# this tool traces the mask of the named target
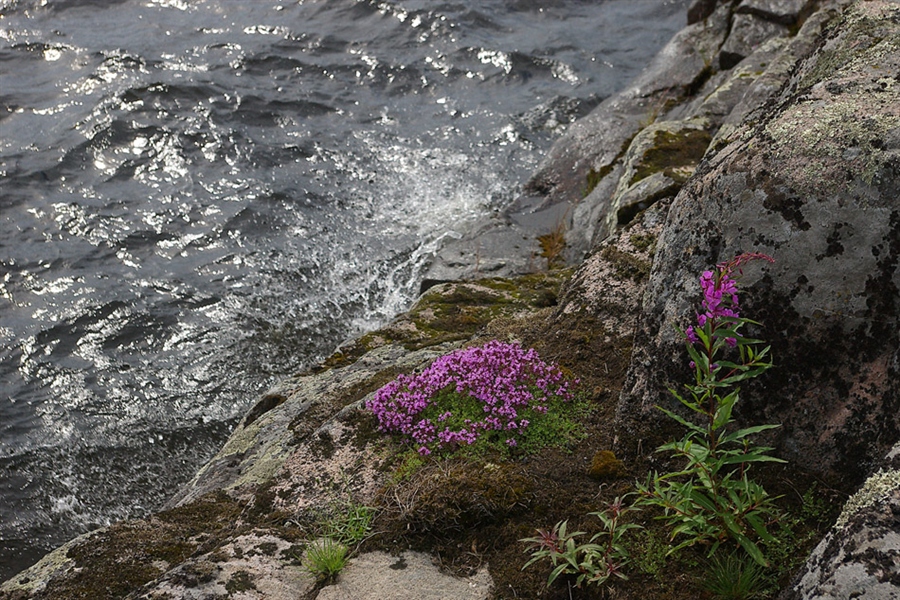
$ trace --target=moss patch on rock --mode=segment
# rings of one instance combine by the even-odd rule
[[[67,556],[74,561],[74,566],[65,576],[52,580],[42,593],[34,594],[34,598],[57,598],[95,600],[123,598],[136,589],[160,576],[165,570],[180,563],[224,528],[233,524],[240,513],[240,505],[223,493],[218,493],[188,505],[159,513],[148,519],[118,523],[89,536],[68,550]]]
[[[691,174],[705,153],[712,139],[711,135],[703,129],[682,129],[674,131],[661,130],[656,131],[653,143],[643,154],[635,166],[633,174],[628,184],[630,186],[655,173],[661,172],[678,184],[683,184]]]
[[[364,335],[326,359],[316,371],[352,364],[370,350],[395,342],[410,350],[416,350],[450,342],[466,340],[494,319],[537,310],[556,304],[560,287],[571,275],[573,269],[554,269],[548,271],[512,278],[489,278],[471,281],[447,283],[435,286],[423,294],[409,311],[382,328]]]

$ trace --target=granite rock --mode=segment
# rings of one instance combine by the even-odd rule
[[[881,469],[867,480],[848,502],[836,525],[816,547],[791,586],[779,596],[779,600],[816,600],[826,598],[836,600],[900,600],[900,467],[900,443],[887,455]]]
[[[797,22],[805,10],[813,4],[810,0],[742,0],[735,12],[739,14],[753,14],[767,20],[789,26]]]
[[[617,412],[621,455],[654,448],[663,432],[654,405],[672,405],[665,388],[685,369],[682,346],[672,325],[688,326],[699,302],[697,276],[712,265],[745,251],[764,251],[777,261],[768,269],[750,268],[745,275],[742,305],[745,315],[766,324],[759,334],[773,346],[777,368],[745,388],[739,418],[745,422],[783,424],[772,440],[781,456],[840,488],[852,490],[900,435],[900,204],[900,88],[893,77],[900,69],[900,4],[876,0],[854,4],[813,53],[796,68],[787,88],[770,102],[747,134],[707,158],[673,203],[659,244],[645,298],[630,371]],[[788,364],[779,364],[779,356],[791,358]]]
[[[736,65],[742,60],[753,53],[763,42],[774,37],[782,37],[788,35],[788,28],[784,25],[764,19],[754,14],[739,13],[734,15],[731,28],[728,37],[722,47],[719,56],[719,64],[721,69],[730,69]]]

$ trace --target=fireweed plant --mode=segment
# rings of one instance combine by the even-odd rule
[[[600,520],[602,529],[591,537],[586,543],[578,544],[575,539],[586,534],[585,532],[567,532],[567,521],[559,522],[551,531],[537,530],[538,536],[519,540],[529,544],[528,550],[531,554],[531,559],[523,566],[523,570],[538,561],[550,560],[554,568],[549,575],[547,583],[548,588],[561,574],[575,576],[575,587],[580,587],[584,583],[601,585],[612,577],[626,579],[623,569],[629,561],[629,554],[623,542],[625,532],[641,527],[635,524],[622,522],[621,518],[628,512],[636,509],[625,505],[623,497],[617,497],[605,510],[588,514],[596,517]]]
[[[700,417],[698,424],[662,407],[657,407],[688,430],[683,439],[660,446],[657,450],[687,460],[683,470],[664,474],[650,473],[646,483],[638,483],[639,505],[660,507],[664,513],[660,518],[669,526],[672,541],[680,536],[684,539],[672,551],[698,543],[710,545],[709,556],[728,538],[736,541],[756,563],[766,566],[766,561],[755,540],[775,541],[767,529],[779,514],[772,499],[760,485],[748,478],[750,464],[760,462],[785,462],[766,454],[773,448],[755,445],[749,437],[779,425],[765,424],[734,430],[732,412],[739,398],[738,383],[757,376],[772,366],[769,349],[762,341],[744,336],[742,330],[745,326],[759,324],[739,315],[737,279],[746,263],[757,260],[774,262],[771,257],[760,253],[744,253],[701,274],[700,285],[703,293],[702,312],[697,314],[697,323],[682,331],[695,381],[685,385],[683,393],[669,389],[678,401]]]
[[[500,443],[508,448],[514,448],[527,438],[535,423],[547,417],[548,409],[557,403],[572,401],[570,386],[576,383],[567,380],[560,368],[542,361],[534,349],[525,350],[519,344],[492,341],[482,346],[461,349],[439,358],[417,375],[401,375],[377,391],[365,406],[376,415],[381,432],[399,434],[414,446],[422,456],[439,451],[451,451],[483,441]]]

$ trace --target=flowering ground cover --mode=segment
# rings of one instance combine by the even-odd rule
[[[534,349],[525,349],[517,343],[509,343],[492,340],[483,345],[461,349],[439,358],[421,373],[399,376],[376,392],[365,406],[376,415],[380,431],[399,434],[423,455],[438,451],[452,451],[461,447],[502,443],[511,449],[546,436],[546,427],[566,429],[566,425],[549,412],[551,408],[573,401],[572,387],[576,382],[568,380],[559,366],[545,363]]]

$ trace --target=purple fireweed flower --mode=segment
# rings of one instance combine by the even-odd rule
[[[482,432],[503,431],[519,434],[529,425],[528,419],[520,418],[522,411],[546,413],[549,401],[554,398],[566,401],[571,400],[570,382],[565,379],[559,367],[545,363],[533,349],[525,350],[518,345],[492,341],[482,346],[462,349],[441,357],[420,373],[412,375],[401,375],[377,391],[365,406],[377,416],[380,431],[400,434],[418,445],[421,455],[437,449],[474,444]],[[480,406],[481,417],[454,421],[452,412],[439,405],[447,393],[470,398]],[[442,423],[440,432],[435,422]]]
[[[701,275],[699,281],[703,297],[701,304],[703,311],[696,314],[697,322],[700,328],[706,328],[709,333],[714,336],[717,328],[724,322],[739,318],[739,305],[737,279],[742,273],[743,265],[755,260],[764,260],[773,264],[774,259],[766,254],[756,252],[741,254],[730,260],[717,264],[714,270],[704,271]],[[688,326],[683,334],[690,344],[696,344],[700,342],[694,326]],[[732,348],[737,346],[737,338],[725,337],[726,344]],[[696,364],[691,360],[690,368],[695,370]],[[711,365],[712,369],[717,365]]]

